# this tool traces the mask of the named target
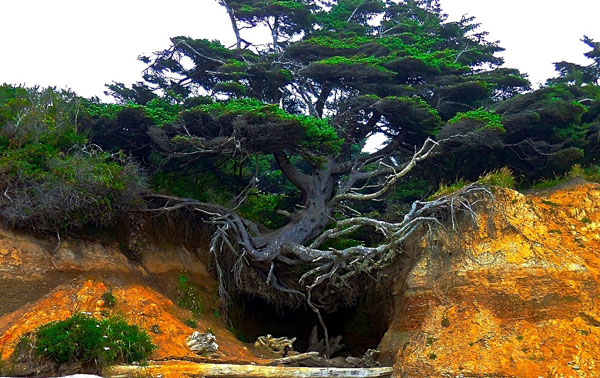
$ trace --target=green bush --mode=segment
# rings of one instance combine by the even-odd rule
[[[52,88],[42,90],[38,88],[18,88],[0,85],[0,189],[3,194],[0,199],[0,218],[14,226],[25,227],[44,232],[83,227],[90,223],[101,227],[111,224],[119,214],[128,211],[140,201],[140,194],[146,188],[143,176],[138,165],[121,154],[110,154],[88,144],[86,136],[78,131],[79,98],[69,91],[58,91]]]
[[[122,319],[116,318],[111,318],[100,321],[84,314],[76,314],[66,320],[53,322],[42,326],[35,332],[33,340],[33,347],[38,357],[50,360],[60,364],[70,361],[79,361],[86,367],[100,371],[105,367],[117,363],[145,362],[150,355],[156,348],[147,334],[134,325],[130,325]]]

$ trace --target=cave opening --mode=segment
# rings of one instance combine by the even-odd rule
[[[298,352],[307,352],[309,347],[309,341],[313,328],[317,326],[319,340],[324,339],[324,332],[315,313],[307,305],[296,309],[277,307],[261,298],[254,296],[245,295],[238,297],[230,313],[230,317],[232,324],[231,330],[241,341],[249,343],[253,342],[260,336],[270,335],[277,337],[297,338],[292,347]],[[335,353],[330,357],[362,357],[368,349],[376,349],[388,327],[392,309],[391,297],[382,295],[374,291],[369,291],[354,306],[342,309],[332,313],[322,313],[323,319],[328,329],[330,339],[341,335],[342,349]]]

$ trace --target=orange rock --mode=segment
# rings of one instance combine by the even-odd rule
[[[441,250],[451,251],[453,255],[441,258],[439,250],[426,247],[423,255],[405,279],[396,283],[395,312],[390,327],[379,347],[388,361],[395,360],[395,376],[422,377],[463,376],[532,377],[597,377],[596,365],[600,366],[600,248],[595,225],[600,221],[600,184],[574,184],[563,189],[526,196],[505,189],[497,193],[496,211],[491,220],[484,213],[479,217],[480,228],[461,235],[459,249],[446,244]],[[493,222],[495,231],[485,226],[488,220]]]
[[[54,254],[49,253],[56,247],[56,241],[48,241],[41,237],[0,229],[0,251],[12,251],[0,254],[0,312],[0,359],[6,359],[11,355],[17,342],[23,334],[35,331],[39,326],[54,321],[63,320],[76,313],[85,312],[99,319],[109,315],[118,315],[146,330],[158,347],[152,357],[156,359],[185,357],[198,358],[185,346],[185,339],[195,330],[185,325],[185,320],[192,317],[191,313],[175,305],[177,275],[184,273],[194,282],[201,286],[204,303],[209,304],[216,295],[218,285],[195,254],[189,253],[182,247],[149,246],[143,253],[142,261],[131,262],[119,251],[117,242],[112,245],[63,238],[60,247]],[[197,331],[211,330],[216,335],[220,353],[215,361],[232,362],[260,363],[260,359],[256,357],[229,331],[223,319],[215,318],[208,309],[208,314],[197,320]],[[116,300],[114,308],[107,308],[102,297],[110,287]]]

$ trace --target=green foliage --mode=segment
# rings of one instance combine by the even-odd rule
[[[330,239],[323,243],[320,248],[327,250],[331,248],[338,250],[342,250],[346,248],[362,245],[364,243],[361,241],[349,238],[336,238],[334,239]]]
[[[452,184],[440,183],[438,190],[427,198],[428,201],[435,200],[450,194],[454,193],[459,190],[467,186],[470,182],[461,179]]]
[[[227,101],[217,102],[210,104],[198,106],[200,110],[211,114],[216,117],[222,117],[243,116],[247,118],[249,122],[261,121],[259,122],[279,121],[282,129],[290,126],[290,124],[300,126],[306,134],[300,143],[306,147],[315,149],[339,151],[340,146],[343,141],[337,135],[336,131],[329,123],[327,119],[321,119],[304,115],[293,115],[281,109],[276,105],[272,104],[268,104],[251,98],[241,98]]]
[[[104,293],[103,292],[102,299],[106,306],[111,308],[115,306],[116,302],[116,299],[113,293],[112,294],[112,290],[109,289],[109,290]]]
[[[513,173],[508,167],[504,167],[490,172],[482,176],[477,182],[486,185],[494,186],[512,189],[516,187],[516,181]]]
[[[77,117],[79,110],[79,100],[72,92],[57,91],[52,88],[41,90],[37,88],[13,88],[5,86],[0,91],[0,106],[4,123],[0,125],[0,187],[5,195],[0,201],[0,217],[9,223],[21,227],[29,227],[39,231],[54,231],[71,228],[80,228],[87,224],[102,226],[110,225],[118,215],[137,205],[141,193],[145,188],[144,180],[137,164],[120,154],[110,154],[88,145],[86,136],[78,132]]]
[[[568,178],[564,176],[559,176],[561,177],[556,177],[552,179],[548,178],[545,178],[538,181],[531,185],[531,189],[546,189],[554,187],[558,185],[567,181],[568,181]]]
[[[389,59],[376,58],[371,56],[367,57],[351,57],[335,56],[315,62],[316,64],[333,65],[346,65],[350,66],[355,65],[364,65],[372,67],[380,71],[387,73],[394,73],[382,65],[389,61]]]
[[[600,165],[592,165],[585,168],[578,164],[574,164],[566,175],[569,178],[581,178],[587,181],[593,182],[600,183]]]
[[[512,189],[516,187],[516,180],[512,171],[506,167],[497,169],[483,175],[475,182],[477,183],[490,186],[494,186]],[[460,179],[452,184],[440,183],[438,190],[427,198],[428,201],[434,200],[453,193],[471,184],[468,180]]]
[[[284,216],[276,213],[276,210],[280,209],[285,196],[274,194],[252,192],[240,207],[240,213],[247,218],[260,223],[272,229],[275,229],[286,224],[288,219]]]
[[[569,171],[562,175],[556,176],[553,178],[546,178],[538,181],[531,185],[531,189],[546,189],[551,188],[575,178],[581,178],[587,181],[593,182],[600,183],[600,166],[596,165],[592,165],[585,168],[578,164],[574,164]]]
[[[482,124],[481,128],[484,129],[498,130],[496,131],[507,132],[502,123],[502,117],[494,112],[490,111],[481,108],[476,110],[475,110],[464,113],[459,113],[447,122],[450,124],[454,124],[464,119],[474,120]]]
[[[179,307],[190,310],[194,316],[200,316],[205,310],[205,306],[202,298],[197,287],[192,283],[191,283],[187,277],[183,275],[179,275],[177,285],[177,303]]]
[[[416,200],[423,199],[430,190],[431,186],[426,180],[416,179],[411,179],[402,182],[397,185],[393,194],[390,199],[390,201],[395,202],[399,201],[408,202],[412,202]]]
[[[40,327],[35,333],[33,347],[39,357],[51,360],[59,364],[71,361],[78,361],[88,366],[96,366],[98,370],[116,363],[143,363],[156,348],[147,334],[136,326],[127,324],[124,320],[117,318],[111,318],[100,321],[83,314],[76,314],[63,321],[53,322]]]
[[[82,99],[81,104],[83,111],[93,118],[106,118],[110,120],[116,120],[119,113],[126,109],[141,109],[148,118],[152,120],[154,124],[159,126],[172,123],[178,118],[179,114],[182,109],[181,105],[168,102],[166,99],[158,97],[148,101],[145,105],[141,105],[129,102],[124,105],[106,103],[102,103],[97,99]]]
[[[185,322],[186,325],[191,328],[196,328],[197,326],[197,321],[194,319],[192,318],[188,318],[190,319],[186,319]]]

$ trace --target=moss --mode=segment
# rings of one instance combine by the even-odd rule
[[[191,328],[196,328],[198,325],[196,320],[191,318],[187,319],[186,318],[185,323],[186,325]]]

